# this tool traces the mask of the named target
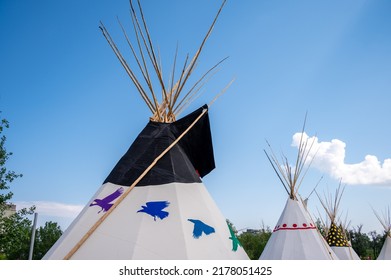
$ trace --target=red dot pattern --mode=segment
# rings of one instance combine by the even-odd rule
[[[315,229],[315,227],[313,223],[309,223],[309,225],[306,223],[298,224],[300,223],[293,223],[290,225],[289,225],[285,223],[281,225],[276,225],[273,231],[277,231],[281,229],[298,229],[296,230],[303,229]]]

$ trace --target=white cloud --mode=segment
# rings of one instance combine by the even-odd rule
[[[77,205],[60,203],[56,202],[44,201],[19,201],[17,202],[13,202],[17,205],[17,209],[26,208],[30,207],[34,205],[36,206],[36,212],[40,214],[40,215],[56,217],[65,218],[75,218],[81,211],[84,205]]]
[[[16,201],[12,202],[15,204],[18,210],[30,207],[34,205],[37,207],[35,211],[38,215],[38,222],[37,227],[44,226],[46,222],[56,222],[60,226],[62,230],[65,230],[83,209],[84,205],[68,204],[61,203],[49,201]]]
[[[385,159],[382,164],[375,155],[369,155],[365,156],[364,160],[358,163],[350,164],[345,163],[345,151],[346,145],[342,140],[334,139],[329,142],[319,142],[319,140],[316,136],[310,137],[305,133],[303,134],[304,140],[308,139],[309,144],[313,143],[310,155],[311,159],[315,155],[312,166],[328,174],[332,177],[338,179],[342,179],[343,183],[354,185],[391,185],[391,159]],[[292,145],[298,148],[302,133],[297,133],[293,135],[293,140]]]

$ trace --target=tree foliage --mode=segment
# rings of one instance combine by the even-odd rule
[[[367,234],[363,233],[362,230],[363,225],[360,225],[356,227],[358,228],[349,231],[349,235],[351,239],[351,243],[352,247],[361,259],[367,259],[371,257],[368,254],[368,250],[370,247],[370,240]]]
[[[373,259],[376,259],[378,256],[381,250],[386,238],[386,234],[384,232],[383,236],[382,234],[377,234],[377,232],[375,231],[368,232],[371,239],[370,242],[370,246],[372,251],[372,255]]]
[[[251,260],[258,260],[266,245],[271,235],[271,230],[267,227],[268,228],[263,227],[262,229],[258,230],[248,231],[241,233],[238,237],[239,240],[242,245],[248,256]]]
[[[0,218],[2,217],[6,207],[7,207],[7,201],[11,199],[13,194],[10,190],[9,192],[10,187],[10,183],[15,179],[22,176],[21,174],[18,174],[13,171],[11,171],[6,168],[6,164],[8,160],[12,153],[8,152],[5,147],[6,137],[3,130],[9,128],[9,122],[5,119],[0,120]]]
[[[62,231],[60,227],[57,223],[53,222],[49,221],[51,222],[46,222],[44,227],[40,227],[36,232],[36,237],[34,249],[33,259],[35,259],[40,260],[54,244],[59,238],[62,234]]]
[[[10,190],[10,185],[14,179],[22,176],[22,174],[18,174],[6,168],[6,164],[12,154],[11,152],[7,152],[5,145],[6,141],[6,137],[4,134],[5,129],[9,128],[9,122],[5,119],[0,120],[0,259],[28,259],[30,248],[32,228],[32,222],[29,217],[35,212],[35,205],[28,209],[24,208],[9,216],[5,216],[5,211],[9,206],[9,202],[12,198],[13,194]],[[61,228],[55,222],[47,222],[44,227],[40,227],[36,232],[35,248],[34,250],[33,259],[41,259],[62,234]]]
[[[315,222],[315,224],[319,232],[323,238],[326,238],[327,234],[327,229],[321,220],[321,219],[318,218]]]
[[[17,213],[8,217],[5,216],[5,211],[8,207],[8,201],[12,198],[13,194],[10,190],[10,184],[15,179],[22,176],[22,175],[9,170],[5,167],[7,162],[12,153],[7,152],[5,145],[6,141],[6,136],[3,134],[5,129],[9,128],[9,122],[5,119],[0,120],[0,251],[2,254],[2,258],[13,259],[25,258],[27,257],[20,252],[25,252],[26,240],[28,246],[29,234],[31,226],[31,222],[25,216],[34,211],[34,208],[21,210]]]
[[[6,259],[13,260],[27,260],[28,258],[30,243],[31,236],[32,224],[31,220],[26,217],[34,212],[34,208],[30,209],[23,209],[12,215],[8,217],[2,218],[2,226],[0,234],[0,250],[4,255]]]
[[[25,209],[20,212],[14,214],[4,219],[3,234],[0,234],[1,251],[3,252],[3,258],[10,260],[27,260],[29,255],[32,231],[32,222],[25,216],[32,214],[32,210],[27,210]],[[46,222],[44,227],[40,227],[36,230],[33,254],[33,259],[40,260],[53,245],[63,233],[59,225],[54,222]]]

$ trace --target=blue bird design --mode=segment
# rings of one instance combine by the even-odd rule
[[[146,203],[146,206],[140,206],[143,208],[139,210],[138,209],[137,213],[142,212],[151,215],[154,219],[155,222],[156,220],[157,217],[161,219],[161,220],[169,216],[169,212],[165,211],[161,211],[165,208],[168,207],[170,203],[167,201],[152,201]]]
[[[204,233],[206,235],[208,235],[215,232],[215,229],[199,220],[193,219],[189,219],[187,220],[191,222],[194,224],[193,233],[193,237],[197,239]]]
[[[90,205],[90,207],[93,206],[100,206],[101,208],[101,209],[98,213],[103,212],[101,211],[106,212],[110,209],[113,204],[112,202],[116,199],[123,193],[124,189],[121,187],[109,195],[101,199],[96,198]]]

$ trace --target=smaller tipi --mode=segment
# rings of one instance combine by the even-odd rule
[[[314,222],[305,207],[298,194],[299,187],[306,172],[303,173],[303,169],[306,165],[313,142],[309,144],[304,132],[304,126],[301,136],[300,143],[296,163],[296,165],[293,170],[285,156],[283,165],[279,163],[273,152],[270,156],[265,150],[265,153],[278,177],[283,185],[288,195],[288,199],[280,217],[259,259],[264,260],[332,260],[337,258],[320,234]],[[307,164],[307,169],[310,165],[311,164]]]
[[[344,188],[341,189],[341,183],[336,191],[334,199],[330,196],[325,198],[324,200],[317,194],[320,201],[330,220],[330,225],[327,232],[326,238],[327,242],[330,247],[338,257],[339,259],[344,260],[361,260],[357,254],[351,246],[351,245],[348,241],[345,230],[341,223],[338,224],[337,217],[338,211]]]
[[[379,221],[382,225],[385,231],[386,236],[385,239],[384,243],[378,257],[377,256],[377,260],[391,260],[391,221],[390,208],[388,207],[386,211],[383,213],[383,217],[381,217],[375,210],[374,212]]]

